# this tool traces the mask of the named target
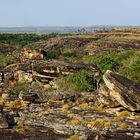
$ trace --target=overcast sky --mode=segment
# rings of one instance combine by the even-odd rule
[[[0,26],[3,27],[7,27],[28,26],[80,26],[101,25],[140,25],[140,0],[0,0]]]

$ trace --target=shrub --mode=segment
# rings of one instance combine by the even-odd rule
[[[72,75],[66,76],[67,77],[62,77],[58,79],[57,80],[58,87],[60,87],[60,89],[68,91],[91,91],[96,89],[96,86],[94,78],[89,74],[85,71],[81,70],[83,71],[80,71]]]
[[[113,57],[109,54],[111,53],[100,53],[94,56],[85,56],[84,55],[83,60],[89,63],[92,63],[97,65],[102,72],[103,73],[107,70],[111,70],[115,71],[119,66],[119,63],[113,59]]]
[[[135,52],[133,56],[128,59],[123,60],[122,63],[122,68],[121,66],[118,70],[119,73],[134,81],[138,83],[140,83],[140,72],[139,74],[140,68],[140,52],[138,51],[139,52]]]
[[[61,56],[60,57],[60,58],[65,60],[74,61],[81,60],[83,56],[83,52],[81,52],[77,50],[67,49],[63,49],[62,52]]]
[[[6,56],[4,54],[0,54],[0,68],[2,68],[8,65],[13,63],[14,61],[15,63],[16,58],[13,56],[12,55]]]
[[[29,84],[25,83],[17,83],[19,84],[15,86],[12,90],[13,93],[17,95],[22,91],[23,92],[29,92],[30,86]]]
[[[50,59],[58,59],[59,58],[61,54],[61,50],[58,48],[54,48],[50,49],[47,53],[47,58]]]
[[[87,55],[83,57],[83,61],[90,63],[96,64],[98,66],[102,73],[106,72],[106,70],[111,70],[119,73],[119,74],[123,75],[128,78],[138,83],[140,83],[140,72],[139,74],[140,68],[140,51],[134,51],[130,50],[128,51],[117,51],[103,52],[99,53],[94,56],[89,56]]]

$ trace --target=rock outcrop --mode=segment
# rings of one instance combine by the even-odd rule
[[[97,103],[103,107],[111,108],[109,107],[113,108],[111,107],[116,107],[120,104],[115,100],[115,98],[110,95],[110,91],[108,87],[106,85],[102,85],[99,90],[98,99]]]
[[[95,72],[99,72],[99,70],[97,66],[92,64],[88,64],[81,62],[82,63],[78,62],[74,62],[76,63],[62,61],[54,60],[28,60],[25,62],[19,63],[11,65],[10,65],[2,70],[0,71],[3,72],[10,72],[15,70],[28,71],[28,72],[31,71],[36,71],[38,73],[42,74],[46,73],[55,74],[60,74],[67,75],[71,73],[76,71],[83,70],[83,69],[88,71],[92,73],[93,73],[93,75],[97,73]]]
[[[136,84],[130,80],[126,78],[108,70],[103,76],[104,81],[107,87],[109,88],[110,92],[110,96],[114,98],[117,102],[125,108],[131,111],[140,111],[140,85]]]

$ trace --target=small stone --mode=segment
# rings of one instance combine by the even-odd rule
[[[51,87],[51,85],[49,84],[45,84],[44,87],[46,89],[50,89]]]
[[[2,122],[0,119],[0,129],[5,129],[9,127],[8,123],[6,122],[8,121],[3,120]]]
[[[135,131],[134,136],[135,136],[139,138],[140,138],[140,133],[136,132]]]
[[[133,136],[133,133],[128,133],[130,132],[126,133],[126,135],[131,136]]]
[[[9,94],[5,93],[3,93],[1,97],[2,97],[3,100],[6,100],[9,96]]]
[[[92,125],[90,124],[87,125],[88,127],[92,127]]]
[[[61,125],[56,125],[56,127],[54,127],[54,132],[57,133],[64,135],[70,135],[68,136],[73,135],[74,131],[73,133],[73,130],[68,127],[63,126],[60,124]]]
[[[9,127],[9,125],[7,121],[6,117],[3,113],[1,114],[0,115],[0,129],[5,129]]]
[[[30,93],[22,93],[22,91],[19,95],[19,99],[24,100],[22,101],[27,101],[32,102],[36,100],[36,99],[40,99],[39,98],[37,94],[32,92]]]

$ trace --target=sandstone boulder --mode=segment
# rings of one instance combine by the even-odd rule
[[[100,72],[97,66],[92,64],[88,64],[80,62],[74,62],[76,63],[62,61],[54,60],[27,60],[27,61],[22,63],[11,65],[13,66],[9,66],[0,71],[1,72],[8,73],[12,71],[16,71],[20,70],[22,73],[23,76],[23,71],[25,76],[25,73],[33,73],[34,75],[41,76],[41,75],[46,76],[49,78],[53,78],[59,76],[60,74],[65,75],[69,75],[74,73],[80,70],[85,70],[89,72],[94,76],[98,76],[99,72]]]
[[[99,104],[103,107],[115,107],[119,105],[119,103],[114,99],[116,98],[114,98],[110,95],[110,91],[108,87],[106,85],[102,85],[99,90],[99,92],[97,104]]]
[[[120,75],[108,70],[103,76],[104,81],[107,87],[109,88],[110,92],[110,96],[111,96],[120,104],[127,109],[131,111],[140,111],[140,85],[136,84],[132,81]]]

